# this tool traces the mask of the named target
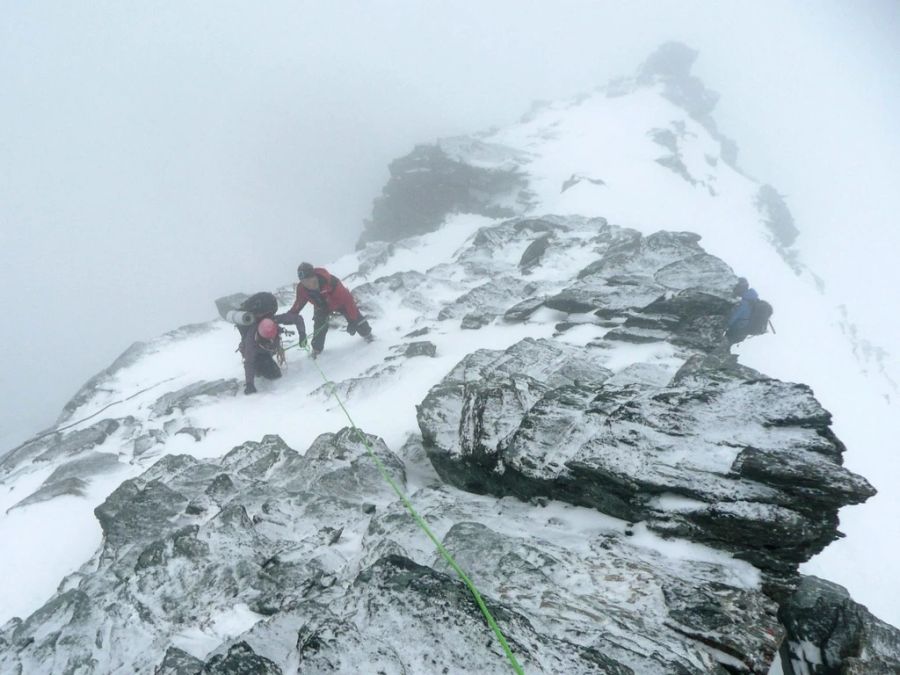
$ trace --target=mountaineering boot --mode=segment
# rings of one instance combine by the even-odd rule
[[[374,342],[375,338],[374,336],[371,332],[364,336],[364,340],[368,343]]]
[[[310,358],[313,359],[317,359],[320,354],[321,354],[321,350],[312,349],[310,352]]]

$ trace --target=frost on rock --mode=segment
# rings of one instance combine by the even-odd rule
[[[136,479],[124,482],[96,511],[105,533],[100,555],[66,580],[63,589],[32,615],[0,627],[0,671],[105,673],[288,672],[508,672],[509,666],[467,589],[440,557],[379,474],[358,431],[346,429],[319,437],[302,456],[274,435],[243,444],[216,461],[168,455]],[[763,672],[781,637],[774,603],[758,592],[752,566],[696,550],[668,555],[664,549],[633,540],[622,524],[611,520],[587,532],[576,525],[586,514],[563,505],[542,509],[513,500],[495,501],[440,486],[418,489],[412,496],[422,516],[476,582],[487,605],[527,673],[724,673],[719,664],[724,654],[744,672]],[[376,437],[362,436],[401,489],[406,489],[405,464]],[[571,365],[558,355],[553,380],[567,380]]]
[[[796,567],[838,536],[837,511],[874,494],[868,482],[841,466],[844,447],[811,389],[743,366],[720,348],[736,278],[729,264],[706,251],[695,228],[718,253],[725,239],[788,249],[796,234],[783,200],[733,170],[733,148],[715,129],[710,113],[717,97],[689,72],[696,53],[669,43],[631,79],[593,95],[537,108],[517,125],[484,136],[444,139],[396,161],[357,252],[327,265],[349,285],[378,337],[370,346],[335,331],[322,360],[327,384],[291,351],[285,377],[243,398],[232,328],[220,321],[187,326],[130,349],[77,393],[63,414],[77,420],[26,443],[0,458],[4,527],[37,522],[50,511],[64,523],[39,534],[102,532],[102,544],[55,557],[24,537],[10,560],[52,569],[42,605],[19,598],[22,615],[0,626],[0,672],[120,673],[507,673],[511,668],[469,592],[385,478],[409,495],[419,515],[475,583],[526,673],[766,674],[777,652],[797,672],[896,672],[897,634],[833,588],[800,579]],[[336,394],[380,437],[341,426]],[[292,302],[293,288],[277,291],[282,304]]]
[[[437,229],[449,213],[473,213],[496,217],[512,216],[518,211],[512,207],[524,197],[527,181],[518,168],[522,158],[521,153],[495,145],[489,145],[473,139],[449,139],[433,145],[419,145],[408,155],[392,162],[389,168],[391,176],[380,197],[374,202],[371,220],[367,222],[359,244],[374,241],[395,241]]]
[[[476,369],[463,362],[429,393],[419,410],[419,421],[430,459],[443,478],[464,489],[530,498],[544,496],[586,506],[631,521],[646,521],[651,529],[724,548],[772,572],[790,572],[837,537],[837,511],[842,505],[862,502],[875,492],[867,482],[840,466],[841,445],[829,428],[830,417],[805,386],[781,382],[750,372],[729,372],[713,357],[662,386],[638,382],[598,381],[591,348],[571,347],[567,384],[540,368],[522,368],[528,377],[503,369],[510,360],[546,365],[545,349],[538,343],[523,342],[508,351],[475,356]],[[666,508],[666,495],[690,498],[694,506],[673,510]]]
[[[787,630],[787,635],[781,651],[782,662],[792,664],[793,672],[814,675],[834,672],[849,675],[890,675],[900,672],[900,631],[873,616],[866,608],[853,601],[846,590],[839,585],[814,577],[804,577],[793,595],[782,605],[779,615]]]

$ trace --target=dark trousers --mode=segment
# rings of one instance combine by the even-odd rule
[[[255,361],[256,373],[264,378],[272,380],[282,377],[281,370],[275,361],[272,354],[265,352],[258,352]]]
[[[329,322],[330,312],[315,310],[313,317],[313,335],[311,343],[313,351],[318,352],[322,352],[324,348],[325,339],[329,326]],[[359,334],[362,338],[367,338],[372,332],[371,328],[367,321],[362,315],[355,321],[348,319],[344,313],[341,314],[348,320],[348,332],[351,334]]]

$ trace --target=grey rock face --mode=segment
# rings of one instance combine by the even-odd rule
[[[207,396],[234,396],[240,390],[240,383],[233,379],[224,379],[210,382],[206,381],[197,382],[173,392],[168,392],[162,395],[152,406],[152,411],[155,416],[163,416],[172,414],[176,410],[183,411],[196,403],[197,399]]]
[[[175,647],[170,647],[166,652],[165,656],[159,666],[153,671],[155,675],[199,675],[203,667],[203,661],[192,656],[186,652]]]
[[[405,357],[410,358],[419,356],[434,357],[437,352],[437,347],[431,341],[415,341],[407,344],[403,353]]]
[[[410,154],[391,163],[389,168],[391,176],[383,191],[382,196],[375,200],[372,215],[360,240],[360,244],[372,241],[394,241],[435,230],[447,215],[454,212],[473,213],[496,217],[512,216],[516,213],[507,203],[514,203],[527,184],[517,168],[519,158],[515,152],[496,146],[488,146],[472,139],[465,139],[469,147],[463,149],[446,146],[455,144],[452,139],[435,145],[419,145]],[[475,155],[490,155],[494,165],[490,168],[468,163],[460,158],[460,149],[468,159]]]
[[[797,251],[792,247],[799,233],[790,210],[781,194],[770,185],[762,185],[759,190],[756,199],[756,206],[763,222],[771,233],[771,241],[782,257],[798,274],[803,271],[804,266],[798,259]]]
[[[357,672],[363,663],[374,672],[502,673],[510,668],[464,585],[453,575],[376,469],[357,430],[321,435],[302,457],[274,435],[240,445],[218,461],[166,456],[138,478],[122,484],[96,512],[105,532],[102,553],[64,583],[65,588],[33,615],[0,628],[0,671],[106,673],[118,669],[135,673]],[[718,661],[740,664],[737,672],[763,672],[780,638],[774,605],[747,580],[753,569],[745,563],[688,561],[634,545],[622,525],[609,521],[591,534],[572,524],[583,516],[558,505],[545,510],[514,500],[495,501],[439,487],[421,489],[411,496],[420,513],[472,577],[520,663],[528,673],[724,673]],[[570,352],[546,341],[546,381],[571,382]],[[378,438],[364,436],[397,484],[406,488],[405,465]],[[210,616],[234,614],[240,607],[245,628],[226,636],[210,633]],[[208,644],[197,654],[185,649],[200,634]],[[492,367],[514,373],[517,355]],[[605,377],[599,370],[585,373],[585,383]]]
[[[609,380],[593,365],[589,348],[570,348],[565,381],[534,365],[548,363],[548,345],[525,341],[504,352],[479,352],[463,360],[425,399],[417,414],[430,459],[442,478],[466,490],[527,498],[544,496],[586,506],[631,521],[645,521],[651,529],[724,548],[772,573],[789,573],[836,537],[838,507],[863,501],[875,492],[865,480],[840,466],[842,447],[829,428],[830,418],[807,387],[720,369],[718,362],[701,366],[665,385]],[[505,367],[511,360],[524,364],[514,370]]]
[[[519,261],[519,269],[527,273],[530,269],[536,266],[540,261],[550,244],[551,239],[550,235],[543,235],[535,240],[527,247]]]
[[[664,95],[675,104],[683,108],[695,119],[702,124],[721,145],[721,156],[729,164],[735,167],[737,160],[737,144],[720,133],[711,114],[718,101],[719,95],[706,87],[702,81],[690,72],[699,53],[681,43],[670,41],[662,45],[642,64],[633,80],[627,79],[612,83],[607,88],[608,95],[614,96],[633,91],[635,87],[662,83],[665,88]]]
[[[845,589],[838,585],[815,577],[803,577],[796,591],[781,607],[779,615],[788,633],[782,648],[782,662],[785,675],[823,675],[833,673],[844,675],[892,675],[900,672],[900,631],[873,616],[862,606],[853,601]]]
[[[117,454],[92,452],[86,455],[60,465],[51,474],[35,492],[13,506],[10,510],[49,500],[59,496],[83,496],[88,480],[93,477],[118,468],[119,464]]]
[[[104,419],[83,429],[67,432],[59,432],[47,435],[35,441],[27,442],[3,456],[0,466],[0,480],[25,462],[49,462],[67,457],[76,457],[104,443],[108,437],[120,427],[121,421],[112,419]]]

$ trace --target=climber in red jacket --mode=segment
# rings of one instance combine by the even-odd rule
[[[313,318],[314,328],[311,344],[311,355],[314,359],[322,352],[328,327],[328,320],[331,314],[340,313],[345,317],[348,323],[347,331],[352,335],[357,333],[367,341],[373,341],[372,330],[364,316],[360,312],[351,294],[338,278],[332,275],[325,268],[315,268],[309,263],[303,262],[297,268],[299,283],[296,290],[296,300],[288,311],[276,317],[276,321],[293,323],[294,319],[308,302],[314,306]]]

